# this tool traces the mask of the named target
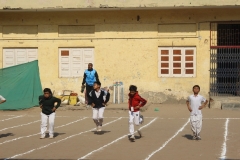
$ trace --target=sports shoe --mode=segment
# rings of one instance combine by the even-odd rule
[[[140,121],[141,119],[140,124],[142,124],[144,123],[144,119],[143,115],[140,115]]]
[[[45,138],[45,134],[43,135],[42,136],[41,134],[40,139],[44,139]]]
[[[200,140],[201,140],[201,137],[199,136],[195,139]]]
[[[192,139],[195,140],[198,138],[194,135]]]
[[[97,131],[97,132],[101,132],[102,130],[102,126],[98,126]]]
[[[131,140],[135,140],[135,136],[133,135],[132,135],[128,138]]]
[[[137,130],[138,133],[141,139],[142,136],[142,132],[139,130]]]
[[[55,137],[52,135],[50,135],[49,138],[52,139]]]

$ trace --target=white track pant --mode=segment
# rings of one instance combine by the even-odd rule
[[[134,133],[134,124],[137,126],[139,126],[140,122],[140,112],[139,111],[137,112],[133,112],[129,111],[129,131],[132,136]]]
[[[196,136],[200,136],[200,134],[202,126],[202,115],[191,115],[190,118],[191,129],[192,129],[194,135]]]
[[[49,119],[49,135],[52,136],[53,136],[54,132],[54,124],[55,116],[55,112],[49,115],[47,115],[41,112],[41,134],[44,135],[45,135],[45,133],[47,130],[47,124]]]
[[[100,107],[102,108],[93,108],[93,120],[97,127],[98,126],[102,126],[103,120],[104,116],[103,118],[103,112],[104,114],[105,107]]]

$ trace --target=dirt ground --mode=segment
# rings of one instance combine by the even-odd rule
[[[94,133],[95,126],[91,118],[92,114],[92,110],[60,110],[56,112],[55,127],[55,138],[51,139],[47,138],[43,139],[39,139],[40,135],[40,112],[39,108],[34,108],[22,111],[0,111],[0,159],[82,159],[105,160],[157,160],[161,159],[170,160],[178,159],[199,160],[205,159],[209,160],[220,159],[240,159],[240,112],[236,111],[208,109],[203,109],[203,126],[201,134],[202,140],[197,141],[192,139],[189,121],[189,113],[185,105],[181,104],[176,105],[164,104],[158,105],[151,105],[143,114],[145,118],[145,122],[142,126],[143,137],[140,138],[136,133],[135,143],[128,140],[128,111],[124,110],[105,110],[103,131],[99,134]],[[154,111],[155,108],[159,108],[159,111]]]

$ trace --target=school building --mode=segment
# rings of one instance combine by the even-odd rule
[[[92,62],[99,75],[103,87],[110,86],[117,81],[123,82],[126,98],[129,84],[136,84],[140,93],[151,102],[158,103],[177,103],[185,101],[186,97],[192,93],[192,86],[196,84],[201,85],[201,94],[207,98],[214,97],[235,97],[240,95],[240,6],[240,1],[231,0],[225,1],[214,1],[204,0],[198,1],[184,0],[180,1],[176,0],[168,1],[145,0],[137,1],[113,0],[109,1],[103,0],[41,0],[37,1],[27,0],[2,0],[0,4],[0,68],[2,68],[38,60],[42,87],[48,87],[58,93],[66,89],[80,93],[83,73],[88,63]]]

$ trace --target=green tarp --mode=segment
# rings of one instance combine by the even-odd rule
[[[4,102],[6,103],[0,104],[0,110],[20,110],[30,108],[35,106],[38,105],[38,96],[42,94],[42,88],[39,75],[38,61],[35,61],[31,62],[6,68],[0,69],[0,95],[1,95],[8,101]]]

